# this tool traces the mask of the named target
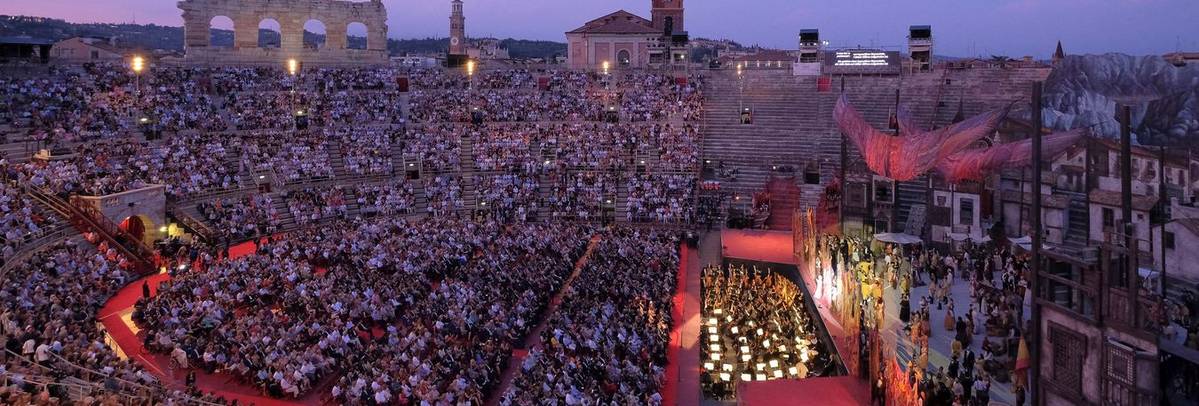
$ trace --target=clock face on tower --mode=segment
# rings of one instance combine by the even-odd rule
[[[455,46],[459,44],[459,39],[456,37],[451,37],[450,41],[451,45],[455,45]]]

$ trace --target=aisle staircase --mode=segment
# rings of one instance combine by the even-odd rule
[[[30,188],[28,192],[30,196],[69,220],[83,234],[94,233],[96,237],[107,242],[110,247],[118,250],[131,265],[131,271],[138,276],[145,276],[156,272],[159,259],[156,253],[142,241],[136,239],[128,233],[122,230],[97,209],[76,196],[69,201],[41,191]]]

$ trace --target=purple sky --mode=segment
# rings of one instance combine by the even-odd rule
[[[794,49],[799,28],[821,28],[822,36],[836,46],[902,46],[908,24],[933,24],[938,54],[959,56],[1001,54],[1016,57],[1025,55],[1048,56],[1057,40],[1062,40],[1068,53],[1123,52],[1133,54],[1157,54],[1179,50],[1199,51],[1199,0],[753,0],[689,0],[686,28],[695,36],[734,39],[744,43]],[[466,0],[468,35],[564,40],[563,32],[580,26],[583,22],[621,8],[648,17],[649,0]],[[80,22],[136,22],[178,26],[183,23],[173,0],[0,0],[0,13],[45,16]],[[390,37],[400,38],[444,36],[448,28],[449,0],[384,0],[389,10]]]

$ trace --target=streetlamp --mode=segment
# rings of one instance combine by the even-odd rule
[[[469,84],[468,85],[470,90],[473,91],[473,77],[475,70],[475,61],[469,60],[467,63],[467,71]]]
[[[296,90],[299,71],[300,73],[300,62],[294,58],[289,58],[286,63],[287,69],[289,74],[292,78],[291,87],[291,99],[289,109],[291,111],[295,111],[296,97]],[[302,114],[298,113],[293,121],[293,124],[297,130],[299,126],[298,120]]]
[[[743,71],[743,64],[739,62],[736,66],[736,72],[738,77],[739,87],[739,110],[742,111],[744,110],[743,99],[744,88]]]
[[[140,94],[140,76],[144,68],[144,58],[141,56],[134,56],[131,61],[131,67],[135,74],[135,81],[137,93]]]

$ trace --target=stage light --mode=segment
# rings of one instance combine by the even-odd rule
[[[168,227],[164,226],[163,226],[159,228],[159,232],[161,233],[165,233],[168,231]]]
[[[475,71],[475,62],[472,60],[467,62],[467,71],[468,75],[473,77],[473,75]]]
[[[287,62],[287,67],[289,74],[293,76],[297,75],[299,68],[299,63],[295,58],[290,58]]]
[[[149,121],[149,119],[145,117],[143,117],[139,119],[139,122],[143,124],[150,122]]]
[[[609,73],[609,67],[610,65],[608,61],[603,61],[602,66],[603,74],[606,75]]]
[[[704,365],[704,369],[710,371],[714,369],[715,368],[715,364],[711,362],[705,362]]]

